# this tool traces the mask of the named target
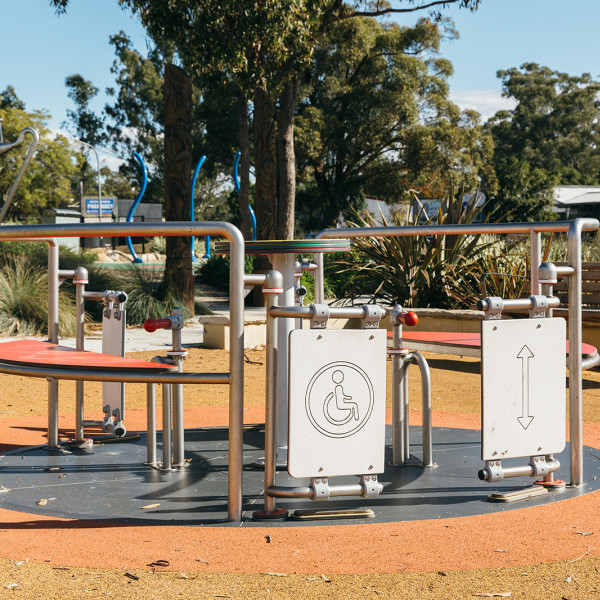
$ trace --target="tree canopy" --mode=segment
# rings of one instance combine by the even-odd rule
[[[35,157],[24,174],[8,214],[8,220],[18,215],[21,219],[39,218],[46,208],[66,207],[71,199],[71,182],[75,168],[72,158],[72,152],[66,139],[60,135],[52,138],[47,127],[48,114],[42,111],[26,112],[24,103],[18,98],[14,89],[10,86],[0,94],[0,116],[5,141],[13,141],[23,129],[30,127],[38,131],[40,140]],[[0,200],[3,201],[13,183],[28,149],[28,138],[25,143],[3,155],[0,161]]]
[[[600,181],[600,156],[597,150],[600,144],[600,83],[587,74],[573,76],[533,63],[525,63],[521,67],[497,72],[503,86],[503,95],[515,101],[514,109],[499,112],[486,124],[493,137],[495,146],[494,165],[499,181],[499,192],[495,201],[510,210],[513,220],[532,220],[547,217],[553,200],[552,188],[556,185],[598,185]]]

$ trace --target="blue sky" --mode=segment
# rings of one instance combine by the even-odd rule
[[[496,76],[496,70],[509,68],[531,61],[574,75],[589,71],[595,78],[600,75],[600,54],[597,41],[600,18],[600,0],[483,0],[477,12],[452,9],[447,12],[453,17],[460,33],[461,39],[443,44],[442,54],[454,64],[455,74],[451,80],[452,97],[459,105],[477,108],[486,118],[507,103],[500,98],[500,83]],[[64,81],[68,75],[79,73],[102,90],[114,83],[110,69],[115,54],[108,40],[110,35],[122,29],[130,36],[138,49],[145,49],[144,29],[117,5],[116,0],[72,0],[67,15],[56,16],[48,0],[0,0],[0,16],[3,57],[0,63],[0,91],[10,84],[25,102],[28,110],[47,109],[51,114],[50,126],[57,129],[66,118],[66,110],[73,105],[67,97]],[[100,96],[95,104],[97,111],[102,108],[106,97]],[[416,17],[401,18],[404,23],[411,24]]]

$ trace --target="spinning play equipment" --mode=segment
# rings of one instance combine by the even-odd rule
[[[239,230],[227,223],[146,223],[2,226],[0,241],[18,238],[52,240],[57,237],[148,235],[216,235],[228,238],[216,250],[230,254],[230,352],[228,373],[186,373],[182,371],[181,318],[177,313],[146,324],[146,329],[169,328],[173,333],[172,354],[156,362],[130,363],[124,357],[64,350],[56,343],[39,342],[64,359],[48,363],[33,346],[24,348],[13,365],[14,352],[0,350],[0,372],[46,378],[52,383],[62,379],[119,383],[142,382],[148,384],[147,462],[166,471],[156,479],[147,476],[144,485],[163,485],[164,502],[177,489],[190,488],[186,470],[182,402],[177,386],[185,384],[229,384],[229,427],[223,432],[188,433],[191,443],[209,437],[227,462],[227,477],[203,455],[200,479],[210,485],[205,521],[209,523],[219,503],[220,484],[227,485],[227,519],[240,522],[256,505],[257,495],[243,502],[243,471],[252,468],[243,446],[243,287],[261,285],[266,297],[266,417],[264,438],[250,442],[258,448],[264,440],[263,507],[252,515],[259,521],[281,519],[291,513],[298,518],[307,518],[307,503],[344,496],[343,511],[333,512],[317,503],[309,518],[366,518],[364,504],[393,513],[409,492],[409,479],[426,478],[441,496],[433,504],[442,504],[450,486],[435,484],[436,478],[449,478],[445,459],[434,469],[435,430],[431,427],[430,372],[424,357],[404,344],[403,328],[417,324],[416,316],[398,306],[328,306],[323,300],[323,253],[348,250],[351,237],[389,235],[444,235],[490,233],[528,233],[532,241],[532,296],[522,299],[483,298],[481,308],[486,314],[481,333],[483,422],[481,456],[485,464],[477,479],[474,460],[467,463],[472,482],[466,485],[479,493],[489,485],[502,487],[507,479],[528,475],[542,482],[536,488],[551,490],[564,443],[565,322],[551,315],[558,302],[551,289],[558,277],[569,281],[570,483],[565,493],[583,484],[583,449],[581,419],[582,369],[599,363],[595,348],[582,359],[580,285],[582,232],[597,230],[600,224],[592,218],[550,223],[496,224],[326,230],[313,240],[244,242]],[[568,232],[569,241],[568,267],[541,264],[536,251],[540,231]],[[422,426],[409,428],[407,372],[410,364],[419,366],[422,384]],[[297,260],[307,254],[315,255],[316,296],[314,304],[305,307],[298,279],[303,270],[313,271],[313,265]],[[244,275],[244,253],[265,253],[275,268],[265,274]],[[156,458],[155,385],[163,385],[162,462]],[[385,429],[386,354],[392,355],[392,426]],[[57,402],[49,385],[49,448],[57,449]],[[506,308],[529,309],[529,318],[513,322],[501,318]],[[107,429],[119,427],[120,398],[116,395]],[[112,311],[123,311],[124,297],[113,291],[108,297]],[[384,316],[389,316],[392,329],[391,348],[387,348],[387,332],[379,326]],[[333,319],[352,319],[355,329],[334,329]],[[55,331],[55,313],[49,309],[49,331]],[[50,279],[58,278],[57,263],[51,262]],[[449,503],[454,505],[465,488],[463,484]],[[361,503],[362,512],[350,501],[353,496]],[[278,465],[289,473],[277,473]]]

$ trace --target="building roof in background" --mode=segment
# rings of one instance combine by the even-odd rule
[[[557,186],[555,189],[555,205],[557,209],[564,206],[587,204],[600,204],[600,186]]]

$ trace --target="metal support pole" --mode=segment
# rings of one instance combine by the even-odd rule
[[[185,466],[184,449],[184,415],[183,388],[183,384],[173,384],[173,411],[172,415],[173,421],[173,466]],[[182,348],[181,335],[181,328],[172,329],[172,351],[170,354],[174,360],[179,373],[183,373],[183,364],[184,352]],[[172,316],[177,317],[181,316],[180,310],[177,308],[172,309]]]
[[[266,387],[265,410],[265,455],[264,478],[265,490],[275,484],[277,456],[276,458],[277,409],[278,405],[277,392],[278,365],[277,360],[278,320],[270,315],[270,308],[278,305],[278,295],[282,293],[283,277],[278,271],[268,271],[264,288],[266,311]],[[273,514],[276,510],[275,498],[265,493],[264,498],[264,514]]]
[[[156,431],[156,384],[152,383],[148,383],[147,386],[147,464],[155,465],[157,461],[156,444],[157,440]]]
[[[48,446],[50,449],[54,449],[58,447],[58,380],[50,377],[47,378],[48,384]]]
[[[574,270],[569,282],[568,297],[569,329],[569,417],[570,439],[570,469],[571,485],[578,486],[583,484],[582,387],[582,357],[581,353],[582,331],[581,299],[582,291],[581,260],[581,239],[582,231],[595,220],[589,219],[574,219],[568,231],[568,256],[569,264]]]
[[[314,279],[314,300],[315,304],[322,304],[325,302],[324,295],[324,257],[323,253],[315,253],[314,257],[317,268],[315,272]]]
[[[277,342],[276,348],[280,350],[276,354],[277,365],[276,392],[277,403],[276,420],[276,462],[280,464],[287,464],[288,434],[288,354],[286,350],[290,334],[296,327],[296,320],[292,318],[280,320],[277,326]],[[284,306],[295,306],[295,259],[294,255],[287,253],[269,255],[275,271],[276,269],[282,276],[282,292],[278,303]]]
[[[242,521],[243,454],[244,360],[244,238],[236,227],[229,226],[228,235],[231,249],[230,258],[230,286],[229,290],[230,308],[230,356],[229,421],[228,518],[232,521]]]
[[[76,289],[76,349],[80,351],[84,351],[84,337],[85,315],[84,298],[85,300],[85,287],[88,282],[88,270],[80,266],[75,272],[73,279]],[[83,441],[84,437],[84,381],[76,381],[76,441]]]
[[[47,239],[48,247],[48,336],[51,343],[58,344],[58,327],[59,323],[58,304],[59,290],[58,292],[59,280],[59,251],[57,239]],[[48,378],[48,444],[49,448],[58,448],[58,380],[53,378]]]
[[[171,384],[163,384],[162,389],[162,417],[163,421],[162,426],[162,439],[163,451],[162,470],[172,470],[172,446],[171,423]]]
[[[531,295],[538,295],[541,293],[540,288],[538,272],[538,268],[541,262],[541,232],[532,229],[530,232],[530,271],[531,291]]]
[[[412,352],[407,359],[417,364],[419,367],[421,375],[422,399],[422,434],[423,456],[423,467],[430,467],[434,465],[432,454],[432,417],[431,394],[431,376],[429,366],[424,357],[418,352]]]
[[[396,351],[391,356],[392,405],[392,465],[399,465],[404,464],[406,458],[404,454],[404,421],[405,417],[404,410],[404,390],[402,378],[403,376],[403,358],[398,352],[401,346],[402,332],[402,325],[397,322],[393,322],[393,341],[392,350]],[[395,312],[401,310],[400,305],[396,305],[392,308]]]

